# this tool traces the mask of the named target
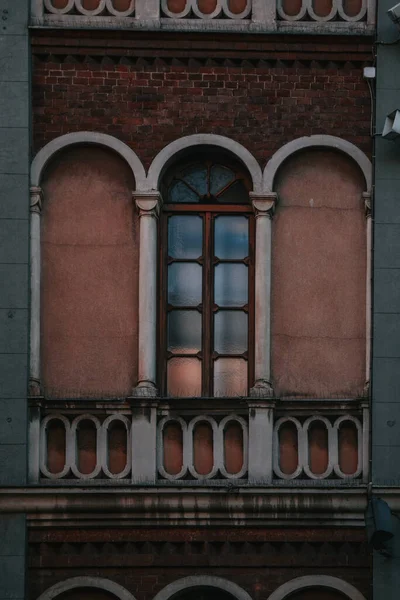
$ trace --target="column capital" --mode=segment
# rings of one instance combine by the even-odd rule
[[[156,191],[144,192],[135,191],[131,194],[139,211],[139,217],[146,216],[158,217],[162,204],[162,198],[160,193]]]
[[[267,399],[274,398],[274,391],[271,382],[264,379],[260,379],[256,381],[254,386],[250,390],[250,398]]]
[[[362,193],[362,198],[364,205],[365,214],[366,218],[370,218],[371,216],[373,199],[372,192],[368,191]]]
[[[41,214],[43,195],[43,191],[41,187],[35,186],[31,186],[30,189],[30,212],[33,213]]]
[[[278,199],[277,193],[273,192],[266,192],[261,194],[257,194],[253,192],[250,192],[250,197],[254,211],[255,211],[256,218],[260,216],[267,217],[271,219],[275,210]]]

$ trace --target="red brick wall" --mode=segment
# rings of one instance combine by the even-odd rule
[[[36,61],[34,68],[33,87],[34,143],[35,152],[52,139],[69,132],[84,130],[103,132],[117,137],[133,148],[147,167],[156,154],[169,143],[183,136],[202,132],[228,136],[243,144],[255,156],[262,166],[280,146],[297,137],[314,134],[331,134],[348,140],[366,152],[370,152],[369,122],[370,116],[370,99],[367,85],[362,76],[362,63],[358,66],[274,66],[270,67],[234,66],[142,66],[137,65],[84,63],[70,57],[67,62],[53,62]]]
[[[236,583],[249,593],[253,600],[265,600],[283,583],[300,576],[321,574],[342,578],[355,587],[370,600],[371,556],[365,540],[365,530],[349,529],[279,529],[259,527],[255,529],[236,527],[228,529],[203,528],[147,529],[83,529],[31,530],[29,552],[29,600],[35,600],[45,590],[59,581],[81,575],[109,578],[128,589],[139,600],[151,600],[165,586],[181,578],[193,575],[214,575]]]

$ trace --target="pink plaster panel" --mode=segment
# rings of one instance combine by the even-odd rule
[[[298,154],[288,160],[278,173],[276,184],[279,202],[273,225],[272,300],[272,368],[275,391],[280,395],[323,396],[356,396],[362,393],[364,381],[365,354],[366,232],[366,225],[362,201],[363,179],[358,167],[344,156],[333,151],[318,149]]]
[[[133,178],[127,165],[113,153],[92,146],[70,149],[57,156],[48,169],[43,182],[44,200],[42,219],[42,377],[45,390],[52,396],[123,396],[128,394],[136,381],[137,361],[137,327],[138,225],[132,202]]]

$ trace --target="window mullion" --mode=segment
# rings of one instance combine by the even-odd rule
[[[202,372],[203,378],[202,382],[203,396],[212,397],[212,376],[211,353],[212,333],[211,329],[212,311],[212,254],[212,217],[211,213],[207,212],[204,217],[204,236],[203,255],[204,259],[203,288],[203,368]]]

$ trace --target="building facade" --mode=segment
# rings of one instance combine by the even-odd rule
[[[396,564],[369,548],[363,516],[372,493],[384,497],[395,512],[397,500],[390,443],[396,447],[396,339],[396,206],[392,193],[396,179],[396,147],[376,136],[382,117],[395,108],[395,89],[384,52],[396,59],[398,48],[378,43],[397,34],[381,3],[376,44],[376,7],[374,1],[152,0],[7,0],[2,7],[3,87],[0,169],[4,199],[1,204],[0,462],[0,599],[58,600],[161,600],[223,596],[224,600],[369,600],[390,597]],[[366,78],[364,68],[374,66],[377,53],[377,83]],[[380,211],[373,234],[374,184]]]

